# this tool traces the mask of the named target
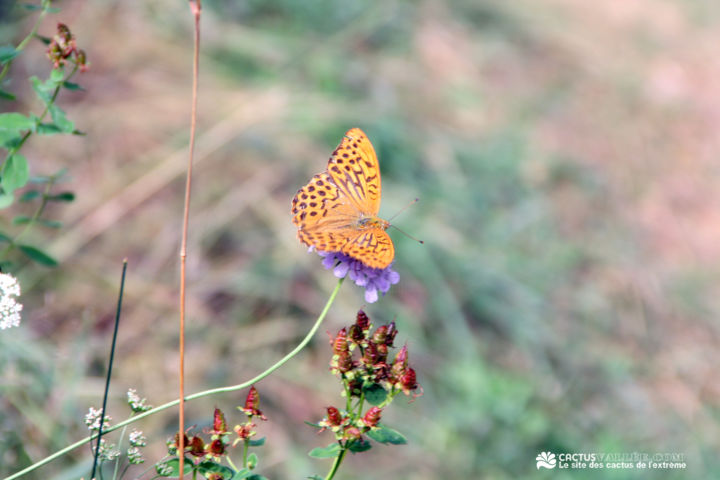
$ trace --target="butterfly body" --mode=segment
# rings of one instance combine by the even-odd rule
[[[394,247],[386,230],[391,224],[377,216],[380,204],[381,186],[379,163],[373,147],[362,130],[354,128],[349,130],[328,161],[327,171],[315,175],[308,184],[298,191],[292,202],[293,223],[298,227],[298,237],[301,242],[320,251],[341,252],[373,268],[387,268],[394,258]]]

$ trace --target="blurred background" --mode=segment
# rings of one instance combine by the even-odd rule
[[[400,280],[378,303],[366,305],[360,287],[346,283],[320,332],[348,326],[361,306],[377,325],[395,319],[425,394],[412,404],[399,397],[382,419],[408,437],[409,445],[379,448],[347,458],[338,478],[458,479],[565,478],[707,478],[720,469],[720,385],[717,380],[720,236],[720,88],[720,3],[673,0],[542,0],[371,1],[367,0],[204,0],[199,118],[188,262],[187,392],[245,382],[290,351],[308,331],[336,281],[296,239],[289,211],[294,192],[322,169],[347,128],[363,127],[378,151],[383,177],[382,217],[388,218],[417,196],[421,201],[393,221],[405,231],[426,241],[424,247],[392,231]],[[87,91],[62,93],[59,102],[86,137],[33,137],[24,149],[35,174],[51,173],[66,165],[71,173],[63,187],[78,194],[74,204],[54,206],[48,215],[66,223],[61,231],[34,229],[31,239],[62,262],[52,270],[30,264],[20,271],[24,308],[22,327],[0,332],[0,475],[9,474],[88,434],[82,419],[90,406],[100,406],[122,261],[127,256],[129,267],[109,413],[116,422],[129,416],[124,393],[132,387],[156,406],[176,396],[179,248],[190,108],[192,24],[186,1],[53,1],[62,11],[47,17],[39,32],[50,37],[58,20],[69,25],[92,68],[76,79]],[[268,443],[258,451],[262,474],[277,480],[326,473],[330,462],[308,458],[307,451],[333,441],[302,423],[322,419],[325,406],[342,404],[338,382],[328,371],[330,352],[326,335],[321,332],[294,361],[257,385],[268,420],[258,427]],[[681,453],[689,467],[683,471],[537,471],[534,458],[540,452]],[[12,65],[11,86],[19,100],[0,102],[2,111],[38,112],[27,77],[47,75],[50,65],[38,41]],[[246,391],[193,401],[187,405],[187,424],[207,427],[215,405],[227,411],[231,425],[242,421],[233,408],[243,402]],[[81,448],[24,478],[76,479],[89,474],[90,450]],[[138,424],[149,438],[148,464],[160,459],[177,424],[174,412]],[[4,1],[1,43],[17,43],[30,29],[35,17]],[[12,206],[2,221],[23,210]]]

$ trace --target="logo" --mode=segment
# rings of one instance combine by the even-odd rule
[[[536,458],[537,463],[536,466],[538,470],[542,467],[547,469],[551,469],[555,468],[557,463],[555,454],[550,452],[541,452]]]

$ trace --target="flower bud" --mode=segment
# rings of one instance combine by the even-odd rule
[[[388,332],[388,325],[382,325],[376,329],[372,337],[372,342],[376,344],[384,344],[387,338]]]
[[[336,362],[336,368],[338,372],[342,373],[346,373],[352,370],[354,366],[351,354],[348,352],[343,352],[337,357]]]
[[[348,352],[349,350],[347,339],[347,330],[343,327],[338,333],[332,343],[333,348],[333,352],[335,355],[339,355],[344,352]]]
[[[389,347],[393,347],[395,337],[396,337],[398,330],[396,329],[396,325],[394,321],[392,321],[388,326],[387,338],[386,339],[385,344]]]
[[[363,422],[366,426],[371,427],[376,427],[381,417],[382,411],[379,407],[375,406],[368,410],[363,418]]]
[[[219,408],[215,408],[214,412],[213,425],[213,429],[212,434],[222,434],[227,433],[227,426],[225,418],[223,412]]]
[[[336,407],[330,406],[327,409],[327,421],[329,426],[340,426],[342,423],[342,419],[341,415],[339,411]]]
[[[348,426],[345,430],[343,436],[344,440],[359,440],[363,437],[360,431],[357,427],[352,426]]]
[[[206,446],[207,454],[214,456],[220,456],[225,454],[225,446],[221,439],[216,439]]]
[[[368,317],[363,310],[359,310],[357,314],[355,326],[356,324],[362,332],[368,330],[370,326],[370,322]]]
[[[371,342],[367,346],[364,351],[362,361],[366,365],[374,365],[378,362],[379,354],[378,349],[376,344]]]
[[[188,445],[186,442],[186,450],[188,450],[191,455],[199,457],[205,455],[205,446],[204,442],[201,437],[197,436],[193,436]]]
[[[259,416],[263,420],[268,420],[259,409],[259,394],[256,388],[252,386],[246,398],[245,407],[237,407],[242,411],[250,417],[255,416]]]
[[[410,392],[410,391],[418,388],[418,386],[416,378],[416,374],[413,368],[408,367],[403,374],[399,379],[401,388],[407,396]]]

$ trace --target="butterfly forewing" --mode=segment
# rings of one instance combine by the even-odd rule
[[[340,144],[333,153],[328,163],[328,171],[338,188],[356,207],[362,214],[376,216],[379,210],[381,194],[381,180],[379,164],[374,148],[363,131],[358,128],[354,128],[348,131]]]
[[[328,162],[328,170],[313,177],[308,184],[298,191],[292,202],[293,223],[298,227],[298,237],[302,243],[322,251],[343,253],[373,268],[385,268],[391,263],[394,256],[394,247],[390,238],[384,230],[388,222],[378,223],[376,216],[379,209],[381,190],[379,164],[371,143],[360,129],[355,128],[348,131]],[[368,217],[374,222],[367,222]]]

